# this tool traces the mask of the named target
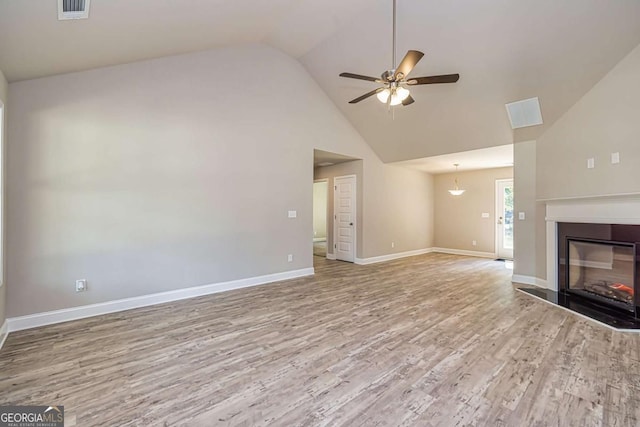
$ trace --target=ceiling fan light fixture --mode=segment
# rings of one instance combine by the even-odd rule
[[[410,91],[407,89],[403,87],[398,87],[396,90],[396,95],[399,99],[401,103],[403,101],[410,95]]]
[[[377,95],[376,95],[379,101],[386,104],[390,95],[390,90],[387,88],[385,88],[385,89],[377,93]]]
[[[391,96],[391,101],[388,103],[392,106],[396,106],[401,104],[411,94],[408,89],[401,87],[397,87],[393,93],[391,91],[389,88],[385,88],[385,89],[377,93],[377,97],[379,101],[385,104],[389,101],[389,97]]]

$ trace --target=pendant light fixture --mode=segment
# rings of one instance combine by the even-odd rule
[[[460,189],[458,183],[457,175],[458,169],[459,164],[454,164],[454,165],[456,169],[456,176],[454,180],[454,189],[452,189],[448,190],[450,194],[454,196],[458,196],[462,195],[465,191],[464,189]]]

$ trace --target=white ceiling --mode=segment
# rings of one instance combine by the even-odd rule
[[[458,72],[462,76],[457,84],[422,86],[411,89],[416,102],[391,114],[374,97],[352,106],[346,102],[376,87],[372,83],[341,78],[337,74],[346,71],[376,76],[391,66],[391,0],[251,0],[233,1],[211,0],[92,0],[89,20],[57,21],[57,0],[0,0],[0,67],[9,82],[243,43],[267,43],[298,59],[385,163],[510,144],[514,139],[503,104],[536,96],[540,99],[545,125],[516,130],[515,141],[534,139],[570,107],[634,47],[640,43],[640,0],[398,0],[398,56],[412,48],[427,53],[411,75],[419,76]],[[260,67],[256,63],[256,79]]]
[[[57,0],[0,0],[0,68],[10,82],[52,75],[225,46],[263,42],[271,44],[295,57],[305,53],[337,29],[350,21],[368,0],[352,0],[345,2],[338,0],[247,0],[239,1],[205,0],[91,0],[89,20],[57,21]]]
[[[353,161],[358,159],[352,157],[320,150],[314,150],[314,167],[319,167],[333,165],[346,162]]]
[[[535,139],[539,133],[555,121],[640,42],[640,0],[482,0],[398,0],[398,57],[410,49],[422,50],[426,55],[412,73],[414,77],[459,72],[459,83],[416,87],[411,90],[416,102],[410,106],[396,108],[395,118],[373,97],[352,106],[348,101],[376,87],[374,83],[337,77],[341,71],[377,76],[391,65],[391,0],[372,0],[372,7],[356,17],[350,25],[333,34],[301,58],[304,65],[359,132],[385,162],[405,160],[512,143],[514,136],[506,114],[505,103],[538,96],[545,125],[516,131],[516,140]]]
[[[513,166],[513,144],[506,145],[468,151],[410,160],[392,163],[396,165],[419,170],[433,174],[438,174],[454,172],[456,169],[454,165],[459,164],[458,171],[465,171]]]

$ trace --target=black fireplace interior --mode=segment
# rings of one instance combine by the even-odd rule
[[[586,305],[594,310],[623,318],[631,317],[640,321],[640,311],[638,269],[639,255],[640,225],[566,223],[558,223],[558,285],[559,293]]]
[[[560,262],[565,264],[566,277],[564,291],[585,297],[595,299],[602,303],[606,303],[631,312],[635,312],[635,304],[634,265],[636,257],[635,244],[630,243],[582,239],[568,237],[566,244],[567,251],[565,258],[560,258]]]

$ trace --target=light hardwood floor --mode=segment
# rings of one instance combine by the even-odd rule
[[[513,290],[504,262],[439,254],[430,254],[365,267],[315,257],[316,276],[88,319],[11,334],[0,354],[0,404],[64,404],[69,426],[187,425],[192,426],[277,426],[392,425],[443,426],[483,425],[500,426],[637,426],[640,420],[640,336],[616,332]]]

